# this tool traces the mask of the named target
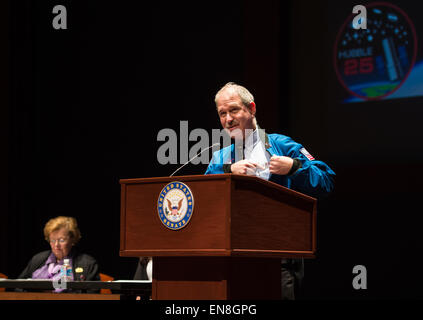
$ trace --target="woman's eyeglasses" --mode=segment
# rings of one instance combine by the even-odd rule
[[[55,239],[57,240],[51,239],[49,240],[50,244],[54,244],[52,245],[56,244],[57,241],[59,244],[63,244],[67,242],[68,240],[68,238],[61,238],[59,239]]]

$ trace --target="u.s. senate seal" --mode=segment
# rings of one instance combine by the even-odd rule
[[[158,199],[158,214],[163,225],[172,230],[178,230],[185,227],[189,222],[193,213],[194,205],[194,197],[189,187],[185,184],[181,182],[176,181],[167,184],[160,193]]]

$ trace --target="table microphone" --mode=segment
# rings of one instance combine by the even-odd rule
[[[198,157],[204,152],[215,146],[220,146],[220,143],[214,143],[214,144],[210,146],[198,153],[193,157],[185,163],[170,175],[169,177],[171,177],[177,172],[193,160]]]

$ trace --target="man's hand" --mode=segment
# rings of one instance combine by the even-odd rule
[[[283,175],[287,175],[292,167],[294,162],[292,158],[284,156],[273,156],[270,158],[269,169],[270,173],[274,174]]]
[[[248,175],[255,175],[256,167],[257,169],[257,164],[254,163],[247,160],[241,160],[231,165],[231,171],[233,174]]]

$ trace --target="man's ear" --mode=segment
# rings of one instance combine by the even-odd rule
[[[254,102],[250,102],[249,107],[249,109],[252,115],[255,116],[256,110],[256,106]]]

